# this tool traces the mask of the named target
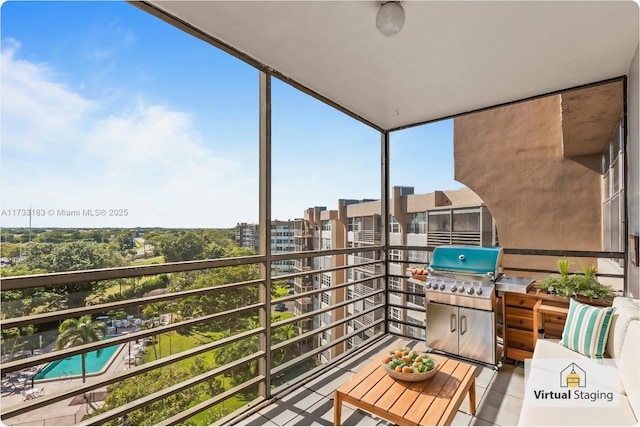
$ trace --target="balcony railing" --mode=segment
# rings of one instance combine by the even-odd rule
[[[81,422],[85,425],[117,424],[137,410],[152,410],[154,404],[168,400],[180,393],[192,393],[201,397],[189,407],[173,405],[174,411],[153,423],[164,425],[175,425],[205,414],[209,423],[225,415],[219,408],[234,408],[232,402],[240,395],[248,399],[238,410],[246,411],[287,391],[305,378],[317,375],[332,366],[332,361],[321,363],[322,357],[338,346],[345,346],[340,361],[385,335],[391,322],[403,331],[419,329],[415,322],[389,318],[390,307],[404,311],[400,319],[408,319],[407,312],[419,317],[425,308],[406,302],[423,297],[406,290],[388,290],[388,275],[383,273],[318,289],[310,289],[277,299],[271,299],[270,277],[184,289],[171,290],[167,293],[70,308],[58,306],[41,313],[25,313],[3,318],[0,322],[3,331],[32,325],[42,331],[53,331],[64,320],[89,315],[94,316],[119,310],[135,312],[141,307],[162,303],[182,304],[183,309],[189,308],[188,314],[169,322],[108,337],[102,341],[40,353],[22,359],[2,361],[2,378],[74,356],[117,345],[123,353],[137,342],[148,340],[161,342],[176,334],[198,335],[197,344],[146,360],[137,366],[90,376],[85,384],[77,381],[61,383],[58,378],[47,380],[27,379],[48,389],[46,395],[24,401],[18,399],[9,404],[10,397],[4,397],[1,412],[3,422],[11,426],[13,418],[63,401],[78,396],[88,396],[106,388],[113,394],[129,380],[142,382],[143,377],[184,366],[197,366],[217,355],[245,349],[231,358],[222,358],[206,368],[183,377],[172,376],[158,389],[115,405],[107,405]],[[3,317],[7,314],[5,294],[11,291],[53,290],[73,283],[139,278],[161,275],[175,275],[189,283],[195,273],[212,272],[228,267],[248,266],[265,272],[266,256],[232,258],[11,277],[2,279]],[[334,256],[358,253],[361,247],[271,255],[271,261]],[[378,260],[357,259],[358,264],[298,272],[277,277],[276,279],[299,278],[351,268],[361,268],[382,263]],[[308,302],[326,292],[343,292],[350,286],[358,290],[342,302],[314,309]],[[271,318],[272,309],[277,304],[297,301],[298,314],[290,317]],[[245,295],[233,305],[211,311],[215,304],[229,295]],[[346,333],[321,345],[322,333],[343,327]],[[624,254],[569,252],[571,256],[604,256],[619,258]],[[550,256],[553,251],[510,251],[518,254]],[[389,293],[407,296],[402,303],[389,304]],[[280,334],[291,325],[298,332],[292,335]],[[329,324],[322,324],[325,313],[334,313]],[[394,247],[403,250],[430,250],[434,248]],[[208,391],[217,384],[225,386],[214,392]],[[252,375],[237,377],[237,373],[244,370]],[[365,308],[349,313],[348,306]],[[383,246],[367,248],[381,253]],[[203,331],[216,335],[206,339]],[[371,285],[380,281],[380,289]],[[56,413],[52,405],[49,414]],[[47,420],[32,420],[44,424]],[[343,316],[334,315],[343,310]]]
[[[196,357],[210,357],[231,348],[246,347],[248,342],[259,342],[254,349],[226,363],[221,362],[211,369],[184,379],[176,379],[160,389],[149,394],[107,409],[83,421],[87,425],[118,423],[131,412],[146,409],[181,392],[198,392],[199,388],[219,382],[228,383],[224,378],[241,369],[255,369],[257,374],[236,383],[222,393],[206,394],[195,406],[180,408],[164,420],[158,420],[159,424],[172,425],[209,411],[209,420],[216,420],[211,411],[240,394],[251,396],[250,405],[272,398],[292,383],[327,367],[318,363],[321,354],[364,333],[362,328],[320,346],[308,346],[324,332],[348,323],[364,313],[348,314],[328,325],[319,323],[324,314],[376,295],[384,295],[383,289],[323,308],[304,312],[271,322],[271,312],[275,304],[309,300],[323,292],[335,292],[355,282],[335,284],[329,289],[308,290],[273,301],[265,278],[239,282],[219,284],[195,289],[178,290],[159,295],[141,297],[73,308],[55,307],[44,313],[26,313],[1,320],[2,330],[33,325],[41,330],[54,328],[64,320],[89,315],[93,317],[120,310],[135,312],[141,307],[162,303],[191,304],[190,313],[177,321],[145,329],[127,330],[125,334],[111,336],[101,341],[37,354],[27,358],[3,361],[2,368],[3,377],[78,355],[117,345],[124,351],[137,342],[160,339],[178,333],[193,334],[216,325],[224,332],[218,339],[205,340],[199,345],[168,355],[163,355],[126,370],[90,376],[86,383],[71,383],[61,386],[58,377],[53,381],[33,379],[34,384],[48,389],[44,396],[10,405],[2,404],[2,421],[11,425],[12,418],[57,403],[74,396],[87,396],[106,387],[113,393],[123,382],[179,365],[193,363]],[[2,292],[50,290],[75,283],[148,277],[159,275],[184,275],[182,280],[189,281],[189,274],[209,272],[228,267],[247,266],[264,268],[265,256],[246,257],[172,263],[135,267],[128,267],[11,277],[2,279]],[[354,252],[356,248],[273,255],[271,261],[342,255]],[[244,293],[247,297],[234,306],[210,313],[210,301]],[[277,276],[277,280],[299,278],[348,268],[343,266]],[[294,335],[280,338],[277,331],[301,324],[306,328]],[[229,326],[240,319],[247,321],[245,326]],[[383,330],[384,318],[380,318],[374,325]],[[364,343],[377,335],[370,330]],[[363,313],[382,309],[383,303]],[[299,304],[299,308],[311,309],[311,304]],[[251,318],[259,320],[256,325],[249,322]],[[314,329],[307,330],[310,324],[317,325]],[[10,303],[3,298],[3,305]]]
[[[380,244],[381,240],[381,233],[377,231],[371,230],[362,230],[360,231],[356,231],[353,233],[355,242],[364,243],[371,243]]]

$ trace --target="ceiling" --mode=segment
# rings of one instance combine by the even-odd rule
[[[575,157],[595,154],[599,155],[604,152],[623,113],[624,104],[623,97],[623,81],[618,81],[563,93],[561,98],[563,143],[563,156],[568,157]]]
[[[210,38],[225,45],[255,65],[271,67],[280,76],[290,79],[335,103],[377,128],[390,130],[617,77],[627,74],[639,39],[638,4],[630,1],[402,1],[407,18],[404,27],[396,36],[386,37],[377,32],[374,21],[381,1],[181,1],[149,0],[133,4],[205,39]]]

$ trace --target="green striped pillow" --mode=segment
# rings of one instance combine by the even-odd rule
[[[604,353],[609,330],[611,325],[611,320],[615,307],[600,308],[580,303],[571,298],[569,310],[562,336],[561,344],[570,349],[591,358],[602,358]]]

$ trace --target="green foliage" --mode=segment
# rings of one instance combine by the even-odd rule
[[[591,301],[594,297],[603,300],[615,293],[612,288],[599,282],[596,277],[597,269],[595,266],[588,266],[582,265],[582,270],[581,274],[570,274],[570,268],[571,262],[565,259],[561,259],[557,261],[559,276],[550,276],[541,281],[539,285],[540,289],[562,296],[570,297],[581,296],[588,297]]]
[[[60,272],[112,267],[123,266],[127,264],[116,248],[89,241],[76,241],[66,243],[55,244],[51,243],[35,243],[31,245],[29,252],[23,264],[27,269],[41,269],[50,272]],[[49,291],[56,296],[57,301],[62,297],[66,297],[68,306],[73,307],[83,306],[87,295],[92,292],[99,293],[109,284],[102,282],[87,282],[57,286]]]
[[[184,318],[203,316],[221,312],[255,303],[258,301],[258,289],[256,285],[227,289],[213,290],[207,294],[185,298],[179,302],[180,312]],[[195,278],[192,282],[177,280],[169,287],[171,291],[187,290],[218,287],[224,285],[258,279],[258,274],[254,266],[248,265],[221,268]],[[208,326],[209,330],[223,330],[227,329],[236,330],[241,327],[251,315],[247,314],[212,322]]]
[[[156,392],[173,385],[210,371],[213,367],[202,357],[196,357],[187,367],[176,364],[139,375],[133,378],[109,386],[106,400],[104,405],[93,413],[92,416],[98,415]],[[153,403],[142,409],[129,412],[128,417],[128,425],[153,425],[205,400],[210,397],[217,395],[224,391],[222,381],[218,378],[214,378],[170,396],[162,400]],[[121,419],[107,424],[108,425],[120,425]],[[206,424],[210,424],[215,420],[209,419]]]
[[[33,269],[44,269],[49,272],[59,272],[122,266],[126,265],[125,261],[119,253],[108,247],[108,245],[85,241],[77,241],[58,244],[46,243],[33,243],[24,262],[27,267]]]
[[[60,350],[64,348],[76,346],[98,341],[104,338],[107,333],[107,327],[105,323],[100,321],[94,322],[90,315],[84,315],[79,319],[69,318],[62,322],[59,327],[59,335],[56,341],[56,349]]]
[[[164,255],[167,262],[172,262],[194,260],[203,258],[206,244],[203,238],[192,231],[187,231],[176,234],[168,234],[161,237],[158,247],[160,253]]]
[[[62,322],[59,327],[59,334],[55,346],[57,350],[69,347],[77,346],[101,340],[107,335],[107,325],[103,322],[94,322],[90,315],[84,315],[79,319],[69,318]],[[85,353],[82,353],[81,361],[82,363],[82,374],[83,384],[86,380]],[[96,353],[100,354],[103,349],[99,349]]]
[[[27,248],[19,243],[11,243],[3,242],[0,246],[0,253],[1,257],[5,258],[9,258],[13,263],[20,255],[22,250]]]
[[[23,339],[33,336],[35,329],[34,324],[21,327],[15,327],[6,329],[2,329],[1,333],[2,339],[2,351],[3,355],[9,354],[9,359],[12,359],[14,352],[25,346],[29,342]]]
[[[169,277],[165,274],[164,274],[151,278],[135,286],[129,286],[125,288],[120,292],[101,297],[98,298],[96,304],[121,301],[140,297],[149,292],[156,289],[166,288],[169,283]]]

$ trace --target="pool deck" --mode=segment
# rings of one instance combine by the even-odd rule
[[[89,405],[85,403],[73,404],[74,398],[70,398],[56,403],[55,406],[49,405],[12,418],[3,419],[2,424],[10,426],[27,425],[63,425],[67,426],[79,422],[89,409]],[[34,383],[36,387],[44,387],[45,394],[58,393],[83,383],[81,376],[69,379],[62,380],[39,380]],[[104,372],[86,376],[87,384],[100,375],[113,373],[127,369],[128,345],[123,345],[114,355],[112,361]],[[24,400],[19,388],[13,392],[7,393],[3,391],[0,401],[1,407],[6,408],[21,404]],[[93,403],[98,406],[102,403],[98,401]]]

